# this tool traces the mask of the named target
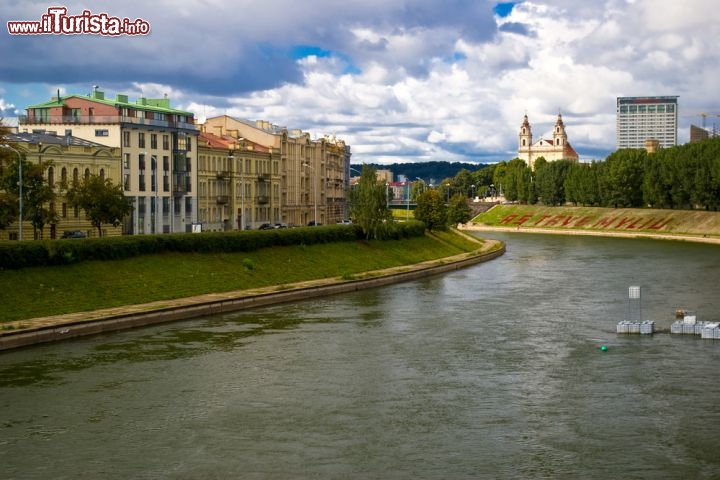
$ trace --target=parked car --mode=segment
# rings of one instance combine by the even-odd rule
[[[277,229],[288,228],[288,225],[284,223],[276,223],[273,227]]]
[[[73,231],[64,231],[62,238],[68,239],[69,238],[86,238],[87,234],[82,231],[77,230]]]
[[[338,221],[337,224],[341,224],[346,225],[352,224],[352,221],[350,220],[345,219],[345,220]]]
[[[266,230],[273,229],[274,227],[272,224],[268,223],[263,223],[257,228],[260,230]]]
[[[315,221],[311,221],[306,225],[311,226],[319,226],[323,224],[320,223],[316,223]]]

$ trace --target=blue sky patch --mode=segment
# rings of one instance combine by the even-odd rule
[[[495,14],[502,18],[507,17],[511,13],[514,6],[516,2],[505,2],[496,4],[493,10]]]

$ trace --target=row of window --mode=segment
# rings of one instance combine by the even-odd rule
[[[48,184],[51,185],[55,185],[55,167],[51,166],[47,170]],[[61,172],[61,176],[60,180],[62,184],[68,184],[68,171],[66,167],[62,167]],[[74,167],[72,175],[72,179],[73,183],[79,183],[79,169]],[[89,168],[86,168],[84,172],[84,179],[88,179],[90,177],[91,173]],[[105,179],[105,171],[102,167],[99,172],[100,178]]]
[[[158,149],[158,136],[160,135],[154,133],[146,134],[146,132],[137,132],[137,148],[147,148],[146,139],[149,139],[149,149]],[[192,138],[183,134],[178,134],[177,139],[177,149],[183,151],[181,150],[192,151]],[[132,132],[126,130],[122,132],[123,136],[123,147],[132,147]],[[164,134],[159,137],[162,143],[162,150],[170,150],[170,134]],[[96,136],[98,136],[98,130],[96,130]]]

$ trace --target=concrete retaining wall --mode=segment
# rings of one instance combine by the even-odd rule
[[[316,286],[296,288],[290,287],[286,290],[254,295],[245,295],[241,292],[221,300],[201,301],[194,302],[157,309],[108,316],[100,319],[70,323],[55,326],[15,332],[4,332],[0,337],[0,350],[4,350],[42,343],[162,323],[230,312],[240,310],[349,292],[420,279],[460,269],[499,257],[505,252],[504,244],[501,249],[489,253],[473,255],[456,261],[431,265],[426,267],[408,266],[408,270],[360,280],[341,280]]]

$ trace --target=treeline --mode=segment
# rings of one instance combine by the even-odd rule
[[[458,162],[432,161],[427,162],[407,163],[397,163],[388,165],[372,164],[367,164],[367,166],[376,170],[390,170],[393,174],[393,178],[397,179],[399,175],[405,175],[409,181],[415,181],[418,177],[426,183],[438,184],[440,180],[453,177],[458,171],[465,170],[475,171],[479,168],[486,167],[482,164],[478,164]]]
[[[663,149],[651,154],[642,149],[622,149],[611,154],[603,161],[580,163],[565,160],[548,162],[541,158],[536,161],[534,170],[530,169],[524,161],[517,159],[492,165],[476,171],[460,171],[450,180],[453,191],[459,189],[469,197],[474,189],[480,197],[494,192],[504,195],[505,200],[531,204],[563,205],[568,203],[585,206],[614,207],[645,207],[675,209],[696,209],[717,210],[720,205],[720,138],[711,138],[700,142]]]

